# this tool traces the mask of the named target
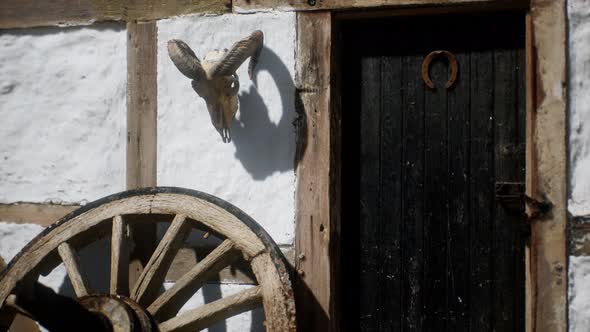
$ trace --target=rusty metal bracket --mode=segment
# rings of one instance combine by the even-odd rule
[[[530,222],[541,219],[550,213],[553,206],[551,202],[545,199],[541,201],[530,197],[525,194],[525,184],[521,182],[497,182],[495,185],[495,198],[507,212],[513,215],[521,214],[526,216],[526,221]]]
[[[451,72],[449,80],[446,82],[445,87],[447,89],[451,88],[455,82],[457,78],[458,70],[458,66],[456,58],[451,52],[444,50],[437,50],[428,54],[424,60],[422,64],[421,70],[422,74],[422,78],[425,84],[431,89],[435,89],[434,83],[432,81],[429,74],[430,65],[433,59],[438,56],[444,56],[448,61],[450,66]]]
[[[524,195],[524,199],[526,206],[527,221],[531,222],[537,220],[542,219],[550,213],[553,207],[553,205],[550,201],[545,199],[542,202],[527,195]]]

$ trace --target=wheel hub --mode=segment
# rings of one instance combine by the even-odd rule
[[[132,300],[126,297],[118,295],[91,295],[80,298],[78,302],[89,311],[98,315],[105,323],[109,330],[116,332],[146,332],[157,331],[157,326],[149,313],[142,307]]]

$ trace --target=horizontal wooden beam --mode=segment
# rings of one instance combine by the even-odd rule
[[[359,9],[383,7],[389,7],[393,8],[398,7],[433,7],[440,6],[467,5],[471,4],[480,6],[485,5],[499,6],[508,5],[523,4],[528,5],[528,1],[519,0],[515,1],[503,0],[365,0],[361,1],[357,0],[233,0],[233,4],[232,8],[234,12],[243,13],[271,9],[287,11],[337,10],[342,10]]]
[[[222,13],[231,11],[231,0],[182,0],[168,1],[146,0],[54,0],[50,1],[28,0],[8,0],[0,2],[0,29],[63,25],[83,25],[101,21],[137,21],[161,19],[166,17],[196,13]]]
[[[37,224],[45,227],[50,225],[69,213],[81,207],[77,205],[35,204],[37,203],[16,203],[14,204],[0,204],[0,221],[3,221],[17,223],[24,223]]]

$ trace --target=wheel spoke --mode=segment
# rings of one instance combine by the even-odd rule
[[[155,250],[136,283],[131,294],[132,299],[142,305],[146,305],[152,302],[155,298],[160,287],[161,287],[172,261],[188,235],[190,229],[185,215],[176,215],[170,226]]]
[[[75,292],[77,297],[85,296],[89,294],[89,290],[87,280],[79,266],[79,258],[75,250],[67,243],[65,242],[59,245],[58,250],[60,256],[65,266],[67,273]]]
[[[239,257],[239,251],[234,250],[234,243],[230,240],[224,240],[221,244],[210,253],[189,271],[176,281],[173,286],[162,294],[148,307],[148,311],[158,320],[162,321],[173,317],[180,309],[202,286],[209,278],[217,273],[222,269],[232,263],[235,259]]]
[[[231,296],[214,301],[192,310],[166,321],[159,325],[160,332],[173,332],[198,331],[208,327],[221,320],[223,320],[249,310],[256,308],[262,304],[262,294],[259,286],[255,286]]]
[[[127,296],[129,291],[129,279],[128,275],[129,269],[128,237],[127,238],[126,225],[121,216],[115,216],[113,219],[111,243],[111,264],[110,287],[110,294],[117,294]]]

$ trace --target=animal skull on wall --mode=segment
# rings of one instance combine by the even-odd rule
[[[231,125],[238,108],[238,101],[237,94],[239,90],[239,81],[236,71],[247,58],[251,56],[248,71],[251,80],[253,76],[253,71],[263,46],[263,32],[257,29],[249,36],[235,43],[230,50],[216,51],[209,52],[205,57],[202,64],[191,48],[181,40],[175,39],[168,41],[168,52],[171,59],[180,72],[192,80],[191,84],[196,93],[205,100],[212,123],[221,136],[223,141],[227,143],[231,141]]]

